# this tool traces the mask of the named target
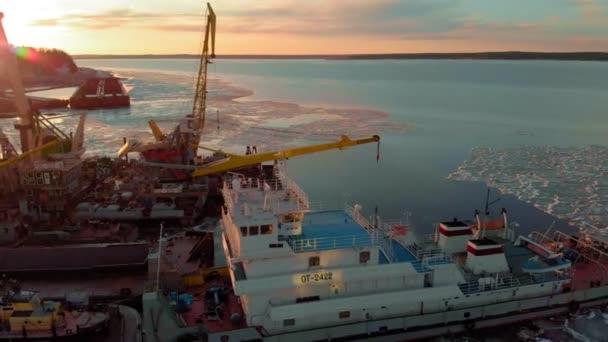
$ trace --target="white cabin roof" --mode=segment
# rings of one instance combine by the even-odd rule
[[[276,221],[277,215],[298,212],[307,211],[309,207],[308,199],[304,192],[292,181],[287,176],[283,175],[278,179],[274,180],[267,180],[236,178],[226,181],[222,192],[232,220],[238,225],[243,225]]]

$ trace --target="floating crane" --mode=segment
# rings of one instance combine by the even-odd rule
[[[171,134],[164,134],[154,119],[148,122],[156,141],[145,144],[137,144],[132,141],[126,142],[119,152],[119,156],[123,155],[128,152],[140,152],[147,162],[152,162],[170,164],[192,164],[196,156],[199,142],[204,128],[207,93],[207,74],[208,66],[215,57],[216,14],[208,2],[207,7],[207,19],[203,44],[200,61],[192,113],[179,120],[179,124],[175,128]],[[174,177],[182,180],[187,177],[186,173],[172,168]]]
[[[187,170],[194,170],[192,177],[198,177],[219,173],[254,165],[267,161],[277,160],[334,149],[341,149],[357,145],[380,141],[380,137],[376,135],[366,138],[353,140],[346,136],[342,136],[338,141],[328,143],[250,155],[234,155],[206,148],[199,145],[202,133],[205,126],[205,117],[207,94],[207,68],[215,54],[216,15],[211,6],[207,3],[207,18],[192,113],[181,119],[172,134],[165,134],[154,120],[149,121],[149,125],[155,138],[155,142],[141,143],[134,139],[128,140],[118,152],[119,157],[125,156],[130,152],[140,152],[145,158],[144,165],[164,168],[170,170],[174,177],[179,180],[187,179],[188,175]],[[208,149],[216,152],[214,156],[222,159],[194,166],[198,148]]]

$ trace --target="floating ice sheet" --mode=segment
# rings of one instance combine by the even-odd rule
[[[600,146],[591,146],[579,148],[568,148],[544,146],[528,146],[508,149],[474,148],[470,157],[456,171],[449,175],[447,179],[466,181],[483,181],[505,193],[512,194],[546,212],[568,221],[572,224],[580,227],[586,223],[596,227],[595,234],[601,235],[608,232],[608,147]]]
[[[386,131],[403,131],[409,129],[409,125],[390,122],[388,113],[368,109],[312,107],[305,107],[297,104],[267,101],[239,101],[239,99],[252,95],[254,91],[217,79],[209,79],[206,124],[201,144],[213,148],[221,148],[227,152],[244,153],[246,145],[256,145],[259,152],[274,150],[296,145],[337,140],[342,133],[354,137],[368,136]],[[147,122],[154,118],[165,132],[172,130],[180,118],[192,111],[195,77],[189,73],[150,71],[127,69],[115,69],[115,73],[121,78],[131,97],[131,108],[109,109],[89,111],[86,127],[86,137],[87,153],[113,155],[122,145],[124,137],[146,141],[152,138]],[[55,124],[69,132],[75,129],[77,119],[73,117],[52,120]],[[3,129],[15,144],[18,140],[15,130]],[[80,111],[65,110],[58,114],[72,114]],[[12,123],[5,121],[10,128]]]

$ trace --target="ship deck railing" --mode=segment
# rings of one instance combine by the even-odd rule
[[[357,247],[368,247],[376,244],[375,242],[369,234],[357,234],[355,235],[347,235],[331,237],[311,238],[299,238],[292,236],[288,237],[287,240],[293,251],[297,253],[303,252],[327,250]]]
[[[466,295],[470,294],[518,287],[535,284],[540,284],[555,281],[558,276],[554,273],[549,273],[533,275],[527,273],[515,274],[507,272],[503,272],[499,273],[494,273],[483,276],[479,275],[465,274],[468,282],[459,284],[458,285],[461,291]],[[570,278],[564,275],[564,279]]]
[[[293,194],[297,198],[298,202],[300,202],[305,206],[310,206],[308,195],[292,180],[287,176],[286,170],[284,166],[278,166],[276,173],[279,179],[284,186],[287,192]]]
[[[427,258],[433,258],[438,257],[449,258],[435,242],[436,240],[436,233],[418,234],[411,230],[409,223],[405,223],[399,220],[393,220],[391,221],[384,221],[382,224],[382,228],[384,235],[397,241],[413,255],[420,260]],[[398,231],[394,228],[401,225],[405,225],[407,230],[404,232]]]
[[[449,264],[456,264],[456,262],[455,258],[451,255],[443,254],[438,254],[440,255],[427,256],[423,257],[422,260],[422,264],[427,267],[436,265]]]
[[[404,247],[408,249],[415,256],[420,259],[428,258],[439,257],[445,256],[445,254],[441,248],[437,246],[431,245],[420,245],[416,243],[404,245]]]
[[[271,179],[263,179],[250,177],[246,177],[237,173],[232,173],[232,175],[238,178],[241,182],[241,190],[252,189],[256,189],[260,191],[270,190],[271,191],[284,191],[288,194],[293,197],[305,207],[309,206],[309,199],[307,194],[292,180],[287,175],[287,173],[284,167],[278,167],[274,169],[276,177]],[[231,181],[226,181],[223,187],[234,191]]]
[[[377,234],[377,230],[374,228],[373,224],[366,219],[361,213],[352,206],[348,204],[344,204],[344,210],[353,220],[354,221],[366,230],[370,235],[370,236],[374,236]]]
[[[278,213],[298,211],[306,210],[310,210],[311,204],[307,196],[295,182],[287,178],[261,179],[255,178],[238,177],[242,185],[235,196],[246,196],[248,194],[259,192],[260,198],[263,199],[265,190],[273,193],[269,196],[272,206],[273,212]],[[235,191],[231,181],[224,182],[222,192],[226,206],[232,211],[235,203],[233,191]],[[281,198],[278,201],[277,196]],[[289,199],[287,202],[283,199]]]

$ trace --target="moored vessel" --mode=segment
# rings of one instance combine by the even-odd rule
[[[110,315],[102,310],[93,310],[84,306],[41,299],[36,292],[26,291],[21,290],[19,284],[11,279],[4,278],[1,282],[2,297],[0,301],[2,306],[0,309],[1,321],[0,340],[12,341],[17,340],[23,341],[70,339],[84,340],[87,336],[101,334],[107,327]]]
[[[164,341],[184,334],[201,335],[211,341],[234,340],[303,341],[376,338],[386,340],[409,340],[511,323],[608,303],[607,272],[608,256],[596,242],[584,241],[558,231],[551,237],[535,231],[529,236],[517,236],[509,227],[505,209],[498,219],[488,220],[477,213],[473,221],[451,220],[437,224],[434,234],[417,235],[406,222],[364,219],[359,206],[347,206],[341,210],[318,210],[311,205],[306,194],[278,167],[275,179],[249,179],[234,174],[227,176],[222,188],[225,205],[222,214],[220,233],[214,235],[224,254],[227,276],[219,275],[200,284],[172,283],[164,291],[144,294],[144,311],[161,318],[144,317],[144,329]]]
[[[79,87],[69,99],[70,108],[75,109],[86,109],[111,108],[130,107],[130,97],[119,79],[115,77],[108,77],[102,78],[96,77],[87,79],[83,85]]]

